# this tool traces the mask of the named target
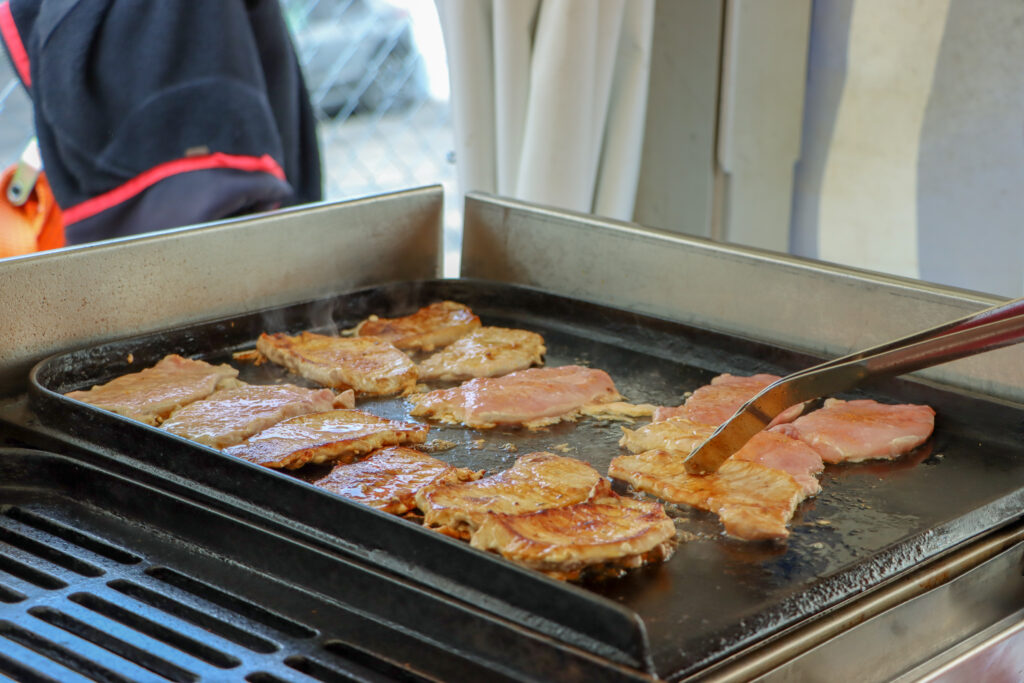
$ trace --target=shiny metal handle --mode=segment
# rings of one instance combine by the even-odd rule
[[[897,375],[929,367],[972,355],[1014,344],[1024,339],[1024,309],[1013,315],[1001,315],[992,322],[975,323],[938,336],[870,356],[862,360],[868,377]]]
[[[1018,298],[971,314],[962,318],[952,320],[932,328],[903,337],[898,339],[820,364],[794,374],[805,374],[883,353],[890,350],[903,347],[938,336],[967,329],[988,323],[1024,315],[1024,298]]]

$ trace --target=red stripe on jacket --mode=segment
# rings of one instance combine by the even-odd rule
[[[0,35],[6,44],[10,53],[15,67],[21,79],[26,87],[31,87],[30,60],[19,33],[8,2],[0,2]]]
[[[192,171],[214,169],[232,169],[251,172],[262,172],[271,174],[284,182],[286,176],[278,163],[268,155],[257,157],[215,153],[208,155],[183,158],[163,163],[142,173],[114,189],[63,210],[64,224],[68,225],[96,215],[128,200],[162,180],[178,174]]]

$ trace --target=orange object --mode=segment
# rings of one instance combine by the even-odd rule
[[[40,173],[28,198],[22,205],[16,206],[7,199],[7,191],[18,165],[15,164],[5,170],[0,178],[0,258],[21,255],[65,246],[65,236],[61,211],[56,202],[44,173]]]

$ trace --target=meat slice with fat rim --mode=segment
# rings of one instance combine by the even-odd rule
[[[458,381],[482,377],[496,377],[542,364],[546,348],[541,335],[525,330],[496,327],[482,327],[468,333],[419,364],[419,376],[424,380]]]
[[[560,579],[577,580],[588,574],[620,576],[625,570],[668,559],[674,551],[676,533],[674,524],[660,503],[648,502],[610,494],[584,502],[522,514],[488,513],[470,539],[471,546],[496,552],[506,558]]]
[[[170,354],[151,367],[138,372],[122,375],[106,383],[86,390],[68,392],[66,396],[150,425],[157,425],[177,408],[207,397],[219,388],[235,387],[241,384],[237,379],[238,370],[226,364],[212,365],[203,361],[188,359],[176,354]]]
[[[383,396],[410,392],[415,386],[418,377],[415,364],[403,353],[386,340],[373,337],[347,338],[304,332],[295,337],[281,333],[261,334],[257,341],[257,349],[269,360],[319,384],[341,390],[350,388],[359,394]]]
[[[777,427],[756,434],[738,451],[730,459],[743,460],[760,464],[789,473],[803,488],[804,496],[814,496],[822,490],[817,475],[824,471],[824,464],[818,452],[805,443],[786,434]]]
[[[580,414],[586,416],[608,421],[621,421],[632,422],[637,418],[650,417],[658,407],[651,404],[635,404],[623,401],[613,401],[604,403],[591,404],[581,407]]]
[[[297,468],[309,463],[345,462],[376,449],[391,446],[423,443],[426,439],[428,426],[391,420],[356,409],[340,409],[299,416],[278,423],[254,435],[241,444],[224,449],[224,452],[270,468]]]
[[[460,483],[479,479],[482,473],[464,468],[458,468],[419,451],[404,447],[391,447],[375,451],[359,462],[337,465],[325,476],[311,483],[323,489],[388,513],[401,515],[416,509],[415,494],[427,486],[442,483]]]
[[[467,305],[451,301],[441,301],[426,306],[411,315],[391,319],[372,316],[358,324],[355,331],[358,336],[375,336],[386,339],[401,349],[429,351],[445,346],[480,326],[480,320]]]
[[[288,384],[275,385],[250,385],[217,391],[205,398],[178,409],[160,425],[162,429],[205,445],[219,449],[238,444],[254,434],[283,420],[300,415],[326,411],[338,407],[354,407],[354,399],[350,389],[337,397],[331,389],[311,389]]]
[[[633,487],[669,502],[688,505],[717,513],[728,535],[747,540],[783,539],[789,536],[787,525],[804,496],[804,487],[788,472],[754,462],[728,458],[714,474],[694,475],[686,471],[683,456],[662,450],[653,450],[634,455],[620,456],[612,460],[609,469],[609,476],[630,483]]]
[[[713,378],[710,383],[695,390],[686,400],[682,406],[674,407],[661,407],[655,413],[653,418],[655,422],[675,417],[684,417],[696,423],[718,426],[730,418],[747,402],[763,389],[782,378],[776,375],[764,373],[747,376],[738,376],[726,373]],[[773,420],[769,426],[790,422],[800,415],[803,409],[803,404],[798,404],[785,410]]]
[[[586,501],[610,491],[610,483],[590,465],[582,461],[545,452],[521,455],[509,469],[476,481],[457,484],[441,484],[424,488],[416,496],[417,507],[424,513],[424,524],[457,537],[466,538],[479,527],[489,513],[521,514],[554,507],[562,507]]]
[[[805,442],[815,449],[826,463],[857,462],[871,459],[899,457],[924,443],[933,432],[935,412],[930,406],[910,404],[884,404],[868,399],[845,401],[837,399],[827,399],[822,408],[801,417],[791,424],[783,426],[786,433]]]
[[[582,407],[590,404],[605,403],[621,399],[610,377],[604,371],[572,365],[549,368],[532,368],[497,378],[482,378],[470,380],[456,388],[437,390],[409,398],[415,404],[410,415],[427,417],[448,423],[459,423],[476,428],[492,428],[499,424],[535,427],[578,418]]]

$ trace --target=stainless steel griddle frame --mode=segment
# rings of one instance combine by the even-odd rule
[[[53,353],[120,338],[372,285],[442,276],[444,198],[442,188],[435,186],[338,203],[329,203],[25,257],[0,262],[0,396],[13,400],[23,393],[30,366]],[[819,355],[840,355],[998,303],[996,297],[708,241],[485,195],[470,194],[465,203],[461,275],[538,287],[558,294],[736,334]],[[906,576],[882,586],[703,673],[701,677],[721,681],[828,677],[852,680],[886,680],[903,675],[924,676],[976,641],[990,642],[1024,610],[1024,522],[996,532]],[[1024,403],[1024,348],[1009,348],[919,373],[922,378],[1019,404]]]

